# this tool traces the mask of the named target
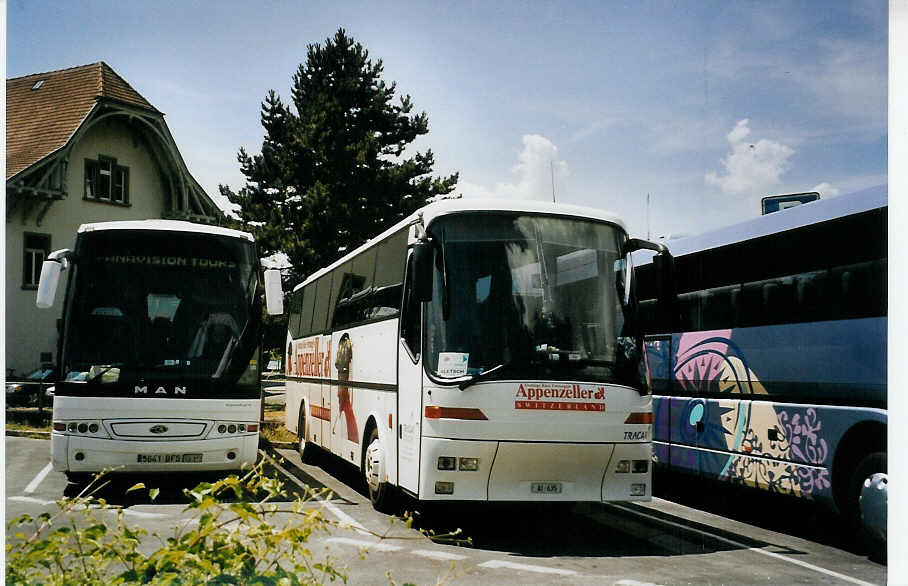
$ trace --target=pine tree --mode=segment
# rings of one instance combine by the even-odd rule
[[[281,251],[288,255],[296,280],[333,261],[424,205],[429,198],[449,193],[457,183],[458,173],[444,178],[431,177],[434,161],[431,149],[405,157],[406,147],[419,136],[428,133],[428,114],[415,112],[409,94],[394,102],[396,82],[387,85],[382,79],[382,60],[372,61],[366,50],[340,29],[322,45],[309,45],[306,63],[300,65],[292,80],[292,105],[285,105],[274,89],[268,92],[260,110],[265,135],[260,154],[251,156],[242,147],[237,157],[247,184],[236,192],[221,184],[220,191],[239,207],[240,221],[257,236],[262,257]]]

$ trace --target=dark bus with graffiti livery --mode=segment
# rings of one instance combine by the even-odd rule
[[[638,257],[636,271],[648,360],[654,384],[654,457],[658,466],[707,478],[812,500],[828,505],[877,536],[885,536],[887,464],[887,241],[888,189],[879,188],[797,206],[715,231],[668,243],[675,260],[676,305],[672,311],[657,310],[655,270],[646,257]]]

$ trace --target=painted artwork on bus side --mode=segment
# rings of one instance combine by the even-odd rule
[[[820,322],[678,334],[648,340],[647,353],[654,384],[654,452],[658,461],[673,468],[775,492],[811,499],[831,500],[831,473],[836,445],[850,427],[863,418],[886,422],[886,318],[870,318],[836,322]],[[848,409],[837,405],[863,405],[865,409]]]

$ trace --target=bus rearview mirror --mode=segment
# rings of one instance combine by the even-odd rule
[[[664,323],[671,324],[672,328],[676,327],[678,319],[674,259],[667,249],[653,256],[653,266],[657,281],[658,303],[659,309],[663,316]]]
[[[50,308],[54,303],[56,291],[60,277],[63,268],[61,263],[57,261],[48,260],[43,262],[39,282],[36,300],[37,307],[43,309]]]
[[[426,302],[431,301],[432,297],[433,267],[433,246],[428,242],[421,242],[414,245],[412,256],[412,263],[413,277],[411,281],[412,291],[415,300],[419,302]]]
[[[51,308],[54,302],[57,289],[62,271],[66,268],[71,251],[68,249],[61,249],[50,254],[47,260],[43,261],[36,298],[36,306],[42,309]]]
[[[269,315],[281,315],[284,313],[283,304],[283,296],[280,269],[269,269],[264,272],[265,284],[266,310]]]

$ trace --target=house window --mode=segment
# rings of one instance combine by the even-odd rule
[[[85,186],[84,197],[89,200],[110,202],[120,204],[128,204],[129,171],[128,167],[118,165],[115,158],[99,155],[97,160],[85,159]]]
[[[44,234],[26,233],[24,244],[23,280],[22,287],[25,289],[36,289],[39,281],[42,265],[50,250],[50,235]]]

